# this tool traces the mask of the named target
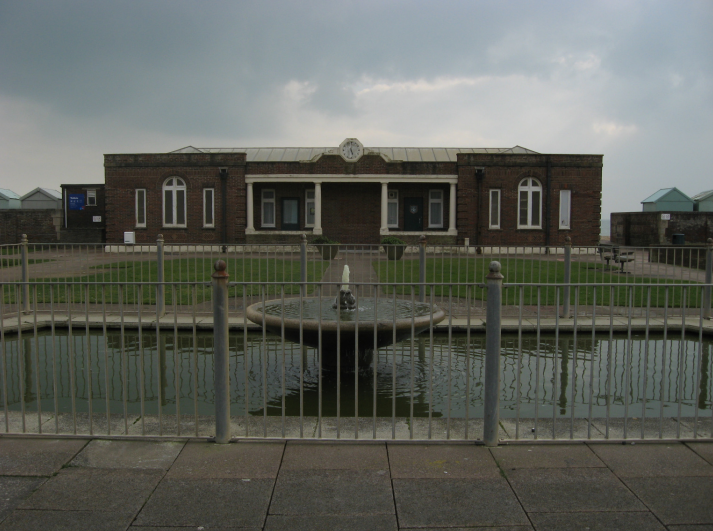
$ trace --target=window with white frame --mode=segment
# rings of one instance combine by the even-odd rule
[[[186,185],[183,179],[176,177],[171,177],[166,180],[163,187],[163,213],[164,227],[186,227]]]
[[[490,198],[489,221],[489,228],[494,229],[500,229],[500,204],[501,190],[497,189],[490,189]]]
[[[387,211],[387,227],[392,228],[398,228],[398,190],[388,190]]]
[[[559,229],[571,229],[571,190],[560,190],[560,215]]]
[[[518,228],[533,229],[537,229],[541,228],[542,188],[538,180],[533,178],[526,178],[521,181],[518,190],[519,205]]]
[[[316,210],[315,199],[315,190],[306,190],[305,199],[305,227],[314,227],[315,221],[315,214]]]
[[[214,188],[205,188],[203,191],[203,211],[204,215],[203,222],[203,226],[207,228],[212,228],[215,226],[214,217]]]
[[[275,189],[263,189],[261,195],[261,227],[275,227]]]
[[[97,205],[96,196],[96,190],[92,189],[88,190],[86,195],[87,199],[86,202],[86,206],[95,206]]]
[[[429,228],[443,228],[443,190],[429,190]]]
[[[135,202],[136,224],[136,228],[146,227],[146,189],[135,189]]]

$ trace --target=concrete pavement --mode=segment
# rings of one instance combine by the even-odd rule
[[[224,446],[204,441],[166,440],[104,440],[4,437],[0,439],[0,530],[51,529],[80,529],[152,531],[176,529],[329,530],[468,529],[509,531],[577,529],[698,531],[713,528],[713,442],[618,444],[598,442],[558,444],[516,444],[490,449],[473,444],[334,443],[238,441]]]

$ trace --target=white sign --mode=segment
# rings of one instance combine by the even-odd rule
[[[661,214],[661,220],[669,220],[671,219],[671,215],[669,214]]]
[[[93,222],[101,222],[101,216],[93,216]]]

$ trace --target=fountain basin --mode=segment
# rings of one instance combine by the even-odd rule
[[[376,341],[376,348],[387,346],[427,330],[433,324],[441,322],[445,317],[445,313],[435,306],[423,303],[389,299],[379,299],[377,304],[373,298],[359,298],[357,310],[342,310],[332,308],[334,298],[303,298],[301,308],[299,299],[287,299],[283,307],[281,300],[271,300],[264,303],[253,304],[246,309],[247,318],[278,335],[282,335],[283,321],[285,338],[296,343],[300,343],[300,326],[302,331],[302,343],[315,348],[319,347],[320,329],[322,350],[326,364],[335,359],[338,345],[344,362],[358,352],[361,359],[367,353],[373,351]]]

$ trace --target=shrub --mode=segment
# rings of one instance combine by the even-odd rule
[[[316,245],[326,245],[324,244],[332,245],[339,244],[339,242],[331,240],[327,236],[321,235],[312,240],[310,243]]]
[[[402,240],[396,237],[392,236],[389,236],[382,239],[381,242],[382,245],[404,245],[407,243]]]

